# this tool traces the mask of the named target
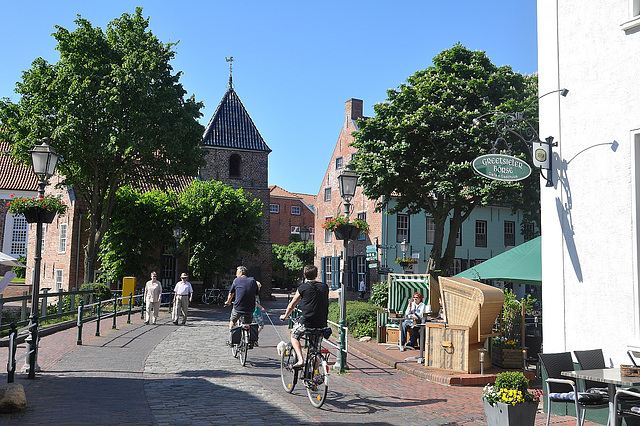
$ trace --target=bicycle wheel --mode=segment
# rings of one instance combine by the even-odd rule
[[[238,344],[232,344],[231,347],[231,352],[233,357],[236,358],[238,357]]]
[[[243,329],[242,335],[242,339],[238,349],[239,356],[240,362],[242,366],[245,366],[247,358],[248,350],[248,342],[249,338],[248,334],[248,330]]]
[[[292,367],[297,361],[296,355],[290,343],[285,346],[281,358],[281,378],[284,389],[287,393],[291,393],[294,389],[297,382],[297,378],[298,370]]]
[[[322,406],[326,398],[328,387],[328,368],[325,359],[317,354],[309,354],[307,361],[306,370],[309,378],[304,380],[308,396],[311,403],[314,407],[319,408]]]

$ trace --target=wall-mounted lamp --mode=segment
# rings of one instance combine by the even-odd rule
[[[504,137],[509,133],[515,136],[527,146],[532,158],[533,165],[543,170],[547,170],[546,176],[541,172],[542,177],[546,180],[546,187],[552,187],[553,183],[551,174],[552,164],[552,147],[557,145],[552,136],[547,137],[544,141],[540,139],[538,132],[525,118],[525,113],[529,107],[540,99],[550,94],[559,92],[562,97],[566,97],[569,91],[565,88],[548,92],[538,97],[530,103],[521,111],[508,113],[499,111],[494,111],[483,114],[472,120],[474,126],[479,126],[481,123],[480,119],[487,116],[495,116],[494,127],[501,133],[492,144],[491,152],[495,153],[500,143],[505,145],[509,154],[513,145]]]

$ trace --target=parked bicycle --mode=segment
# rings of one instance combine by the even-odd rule
[[[242,366],[246,366],[247,354],[249,349],[253,349],[254,343],[257,339],[258,333],[258,323],[245,324],[242,317],[238,321],[238,325],[232,328],[231,337],[231,352],[234,357],[239,359]]]
[[[226,290],[214,288],[209,288],[204,290],[202,297],[202,302],[207,305],[214,304],[221,304],[225,302],[227,297],[227,293]]]
[[[301,377],[306,389],[308,397],[312,405],[317,408],[321,407],[325,401],[328,389],[328,382],[329,368],[328,363],[329,351],[322,348],[322,339],[331,335],[331,328],[325,329],[313,329],[305,331],[305,345],[307,349],[306,360],[303,367]],[[298,380],[298,374],[300,369],[292,367],[297,363],[297,356],[290,342],[285,347],[281,359],[281,377],[284,390],[288,393],[292,393]]]

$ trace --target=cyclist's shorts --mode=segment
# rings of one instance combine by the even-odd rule
[[[238,312],[234,309],[233,308],[231,314],[230,318],[230,322],[237,324],[239,318],[243,317],[243,322],[246,324],[250,324],[252,321],[253,317],[252,313],[247,314]]]
[[[306,330],[306,329],[305,325],[297,321],[294,321],[293,326],[291,330],[291,333],[292,337],[298,340],[303,336]]]

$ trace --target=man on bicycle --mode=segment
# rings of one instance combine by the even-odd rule
[[[225,306],[231,306],[231,300],[235,297],[229,323],[229,331],[235,325],[241,316],[245,324],[251,324],[258,296],[258,287],[255,279],[247,276],[247,267],[238,265],[236,274],[237,278],[232,282]],[[228,342],[231,343],[231,335]]]
[[[296,321],[291,331],[291,344],[297,356],[297,363],[292,367],[300,368],[304,365],[300,340],[307,329],[322,328],[327,328],[327,321],[329,301],[329,287],[324,283],[316,281],[318,271],[316,266],[307,264],[304,268],[304,274],[305,280],[298,288],[295,295],[289,304],[284,314],[280,316],[280,321],[285,321],[294,309],[298,303],[300,303],[301,315]]]

